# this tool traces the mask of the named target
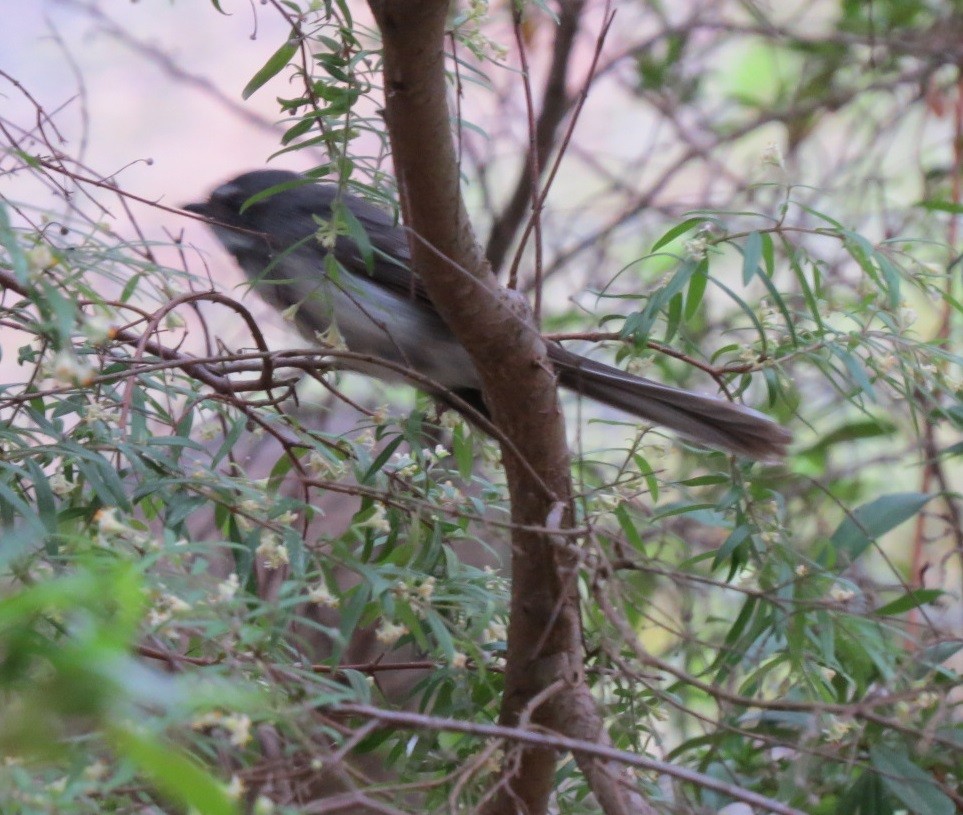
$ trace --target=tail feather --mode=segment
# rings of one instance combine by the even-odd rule
[[[666,427],[693,441],[758,459],[769,460],[782,458],[792,437],[791,433],[772,419],[753,409],[717,398],[693,393],[628,374],[616,368],[574,354],[557,345],[550,347],[550,355],[562,386],[653,423]]]

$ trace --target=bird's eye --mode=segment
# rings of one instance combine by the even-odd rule
[[[214,190],[211,195],[212,199],[232,208],[238,211],[250,195],[233,183],[227,183]]]

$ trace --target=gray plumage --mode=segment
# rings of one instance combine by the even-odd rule
[[[206,216],[215,234],[270,303],[281,309],[297,305],[296,321],[308,338],[326,330],[334,321],[349,350],[410,368],[442,387],[431,395],[453,404],[446,390],[485,413],[479,377],[471,359],[436,312],[417,275],[411,275],[407,235],[380,209],[331,185],[304,183],[303,177],[286,171],[268,170],[245,173],[214,190],[207,202],[187,205],[185,209]],[[784,455],[792,434],[762,413],[727,401],[663,385],[573,353],[554,342],[548,342],[548,353],[563,387],[672,430],[696,442],[761,459],[774,459]],[[327,250],[315,239],[319,220],[330,220],[332,202],[339,198],[362,225],[374,250],[373,266],[369,269],[356,242],[341,234],[332,250],[340,265],[333,275],[326,273]],[[370,364],[351,364],[352,368],[385,379],[398,378],[395,369]],[[287,187],[244,207],[250,198],[280,184]]]

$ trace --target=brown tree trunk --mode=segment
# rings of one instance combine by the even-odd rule
[[[499,721],[508,725],[529,722],[581,738],[604,739],[599,714],[582,679],[580,620],[576,587],[577,541],[566,533],[572,522],[569,456],[554,375],[547,361],[545,347],[524,298],[499,286],[478,244],[461,197],[456,152],[451,130],[444,48],[449,0],[368,0],[384,42],[385,113],[405,222],[411,231],[412,262],[439,312],[471,355],[482,379],[485,398],[495,424],[500,429],[513,517],[512,595],[504,697]],[[545,813],[551,793],[557,754],[548,748],[507,748],[501,781],[486,809],[488,813]],[[584,766],[598,798],[608,812],[631,812],[614,777],[592,762]]]

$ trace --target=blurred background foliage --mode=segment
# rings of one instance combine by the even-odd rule
[[[526,3],[474,2],[452,6],[449,64],[466,193],[496,272],[538,299],[544,330],[580,350],[676,385],[723,392],[768,411],[797,436],[786,462],[753,463],[694,447],[590,404],[567,404],[577,484],[587,674],[604,709],[614,747],[662,760],[662,771],[637,770],[636,782],[658,812],[748,814],[753,792],[779,812],[947,815],[963,807],[963,727],[960,716],[961,574],[960,182],[963,159],[963,10],[957,2],[681,3]],[[229,285],[229,261],[206,243],[199,224],[157,209],[125,175],[90,163],[58,129],[60,119],[89,101],[83,91],[65,108],[32,93],[12,64],[0,76],[26,115],[0,115],[0,320],[3,355],[0,403],[0,808],[4,812],[456,812],[479,804],[512,744],[443,724],[496,722],[505,644],[507,510],[496,443],[411,392],[323,371],[321,352]],[[235,78],[234,100],[211,94],[209,111],[266,96],[279,115],[277,158],[393,208],[395,197],[382,119],[378,37],[360,4],[288,2],[256,9],[276,25],[271,57]],[[598,811],[571,759],[559,766],[554,808],[574,814]],[[530,230],[529,117],[546,132],[538,227]],[[137,56],[197,90],[191,53],[168,56],[143,46]],[[112,32],[99,4],[65,3],[97,32]],[[183,18],[246,12],[225,3],[183,9]],[[398,708],[422,715],[416,727],[377,718]],[[528,66],[535,108],[527,113],[520,49]],[[223,179],[191,176],[195,197]]]

